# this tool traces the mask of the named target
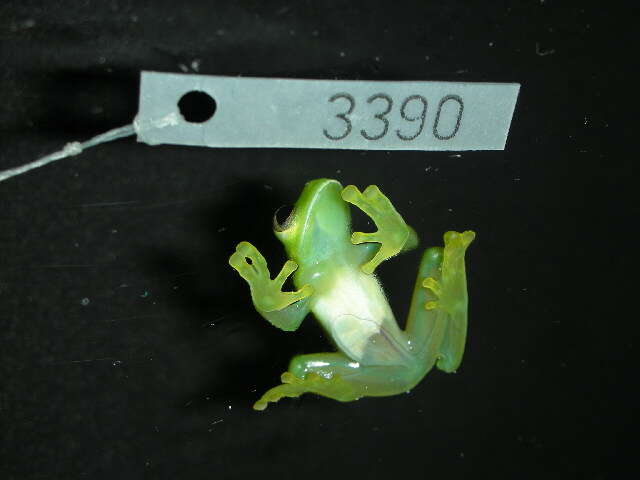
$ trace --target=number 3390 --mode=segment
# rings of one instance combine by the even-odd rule
[[[428,102],[424,96],[415,94],[404,98],[400,107],[400,115],[404,123],[393,130],[396,137],[403,141],[412,141],[419,137],[424,130],[427,116]],[[439,140],[449,140],[455,137],[459,130],[464,110],[464,104],[462,98],[457,95],[447,95],[440,100],[437,108],[432,129],[433,136]],[[360,133],[365,139],[373,141],[381,139],[387,135],[391,128],[390,121],[388,117],[394,106],[393,98],[384,93],[378,93],[369,97],[366,102],[374,107],[372,116],[376,123],[370,122],[369,129],[361,129]],[[331,103],[340,103],[344,104],[345,109],[334,116],[342,122],[342,130],[337,126],[329,130],[323,129],[325,137],[333,141],[339,141],[352,134],[353,128],[351,117],[356,107],[356,101],[350,93],[336,93],[327,100]],[[443,109],[446,108],[449,113],[453,107],[455,117],[445,122],[441,120]]]

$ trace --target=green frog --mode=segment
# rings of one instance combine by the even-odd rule
[[[352,185],[344,187],[334,179],[317,179],[307,183],[294,206],[278,210],[274,217],[274,233],[283,244],[289,259],[272,280],[265,258],[251,243],[240,242],[228,262],[248,282],[255,309],[271,324],[285,331],[295,331],[311,311],[336,346],[337,352],[314,353],[295,356],[281,377],[282,383],[267,391],[254,405],[254,409],[262,410],[283,397],[295,397],[310,392],[343,402],[353,401],[365,396],[387,396],[410,391],[434,366],[445,372],[455,372],[461,363],[466,341],[468,301],[464,254],[476,235],[471,231],[459,232],[451,231],[444,234],[444,247],[427,248],[421,258],[405,330],[399,327],[374,270],[383,262],[400,253],[417,247],[419,238],[377,186],[371,185],[363,191]],[[375,223],[378,231],[371,233],[351,232],[350,204],[359,208]],[[282,291],[284,283],[291,274],[296,291]]]

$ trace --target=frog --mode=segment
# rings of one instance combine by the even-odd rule
[[[468,301],[465,254],[476,233],[470,230],[445,232],[442,246],[429,247],[422,253],[408,315],[403,329],[398,325],[376,272],[382,262],[418,247],[419,241],[416,231],[408,225],[385,194],[374,184],[361,191],[354,185],[343,186],[338,180],[323,178],[307,182],[294,206],[278,208],[273,219],[273,231],[283,245],[288,259],[273,279],[264,256],[248,241],[238,243],[228,262],[248,284],[253,305],[259,314],[272,325],[286,332],[295,332],[310,313],[314,316],[336,348],[333,352],[307,353],[293,356],[279,384],[265,392],[253,405],[254,410],[261,410],[285,397],[298,397],[306,393],[312,393],[342,402],[354,401],[364,397],[390,396],[411,391],[434,367],[446,373],[456,372],[462,361],[467,333]],[[351,208],[359,208],[376,225],[376,232],[352,232]],[[284,290],[284,284],[291,276],[292,290]]]

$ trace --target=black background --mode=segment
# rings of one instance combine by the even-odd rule
[[[282,478],[563,478],[615,478],[629,464],[622,435],[630,426],[633,400],[626,388],[638,378],[630,364],[636,315],[623,313],[634,297],[621,295],[629,283],[637,209],[632,209],[632,110],[628,104],[626,63],[635,61],[632,33],[621,20],[631,14],[611,4],[555,1],[499,2],[212,1],[193,2],[71,1],[4,1],[0,6],[0,169],[12,167],[132,120],[136,111],[139,70],[192,71],[193,60],[204,74],[352,79],[514,81],[522,84],[506,151],[460,153],[291,150],[225,150],[171,146],[150,147],[128,139],[104,145],[0,184],[0,422],[0,477],[10,479],[73,478],[243,478],[276,475]],[[226,262],[237,241],[250,240],[262,250],[273,267],[285,259],[271,231],[271,217],[277,206],[294,201],[306,180],[330,176],[361,187],[377,183],[422,237],[423,245],[439,244],[444,230],[472,228],[479,236],[469,252],[470,324],[466,357],[457,375],[432,372],[411,394],[342,404],[310,395],[272,405],[262,414],[249,409],[253,401],[276,382],[293,354],[330,349],[314,321],[307,321],[296,335],[272,328],[253,311],[245,284]],[[379,272],[398,318],[404,319],[420,251],[384,263]]]

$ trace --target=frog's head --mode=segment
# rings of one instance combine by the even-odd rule
[[[276,211],[273,222],[275,235],[282,241],[289,257],[297,262],[301,266],[329,258],[351,244],[349,239],[350,231],[350,212],[347,204],[341,197],[342,186],[338,181],[329,179],[317,179],[307,183],[294,206],[282,207]]]

